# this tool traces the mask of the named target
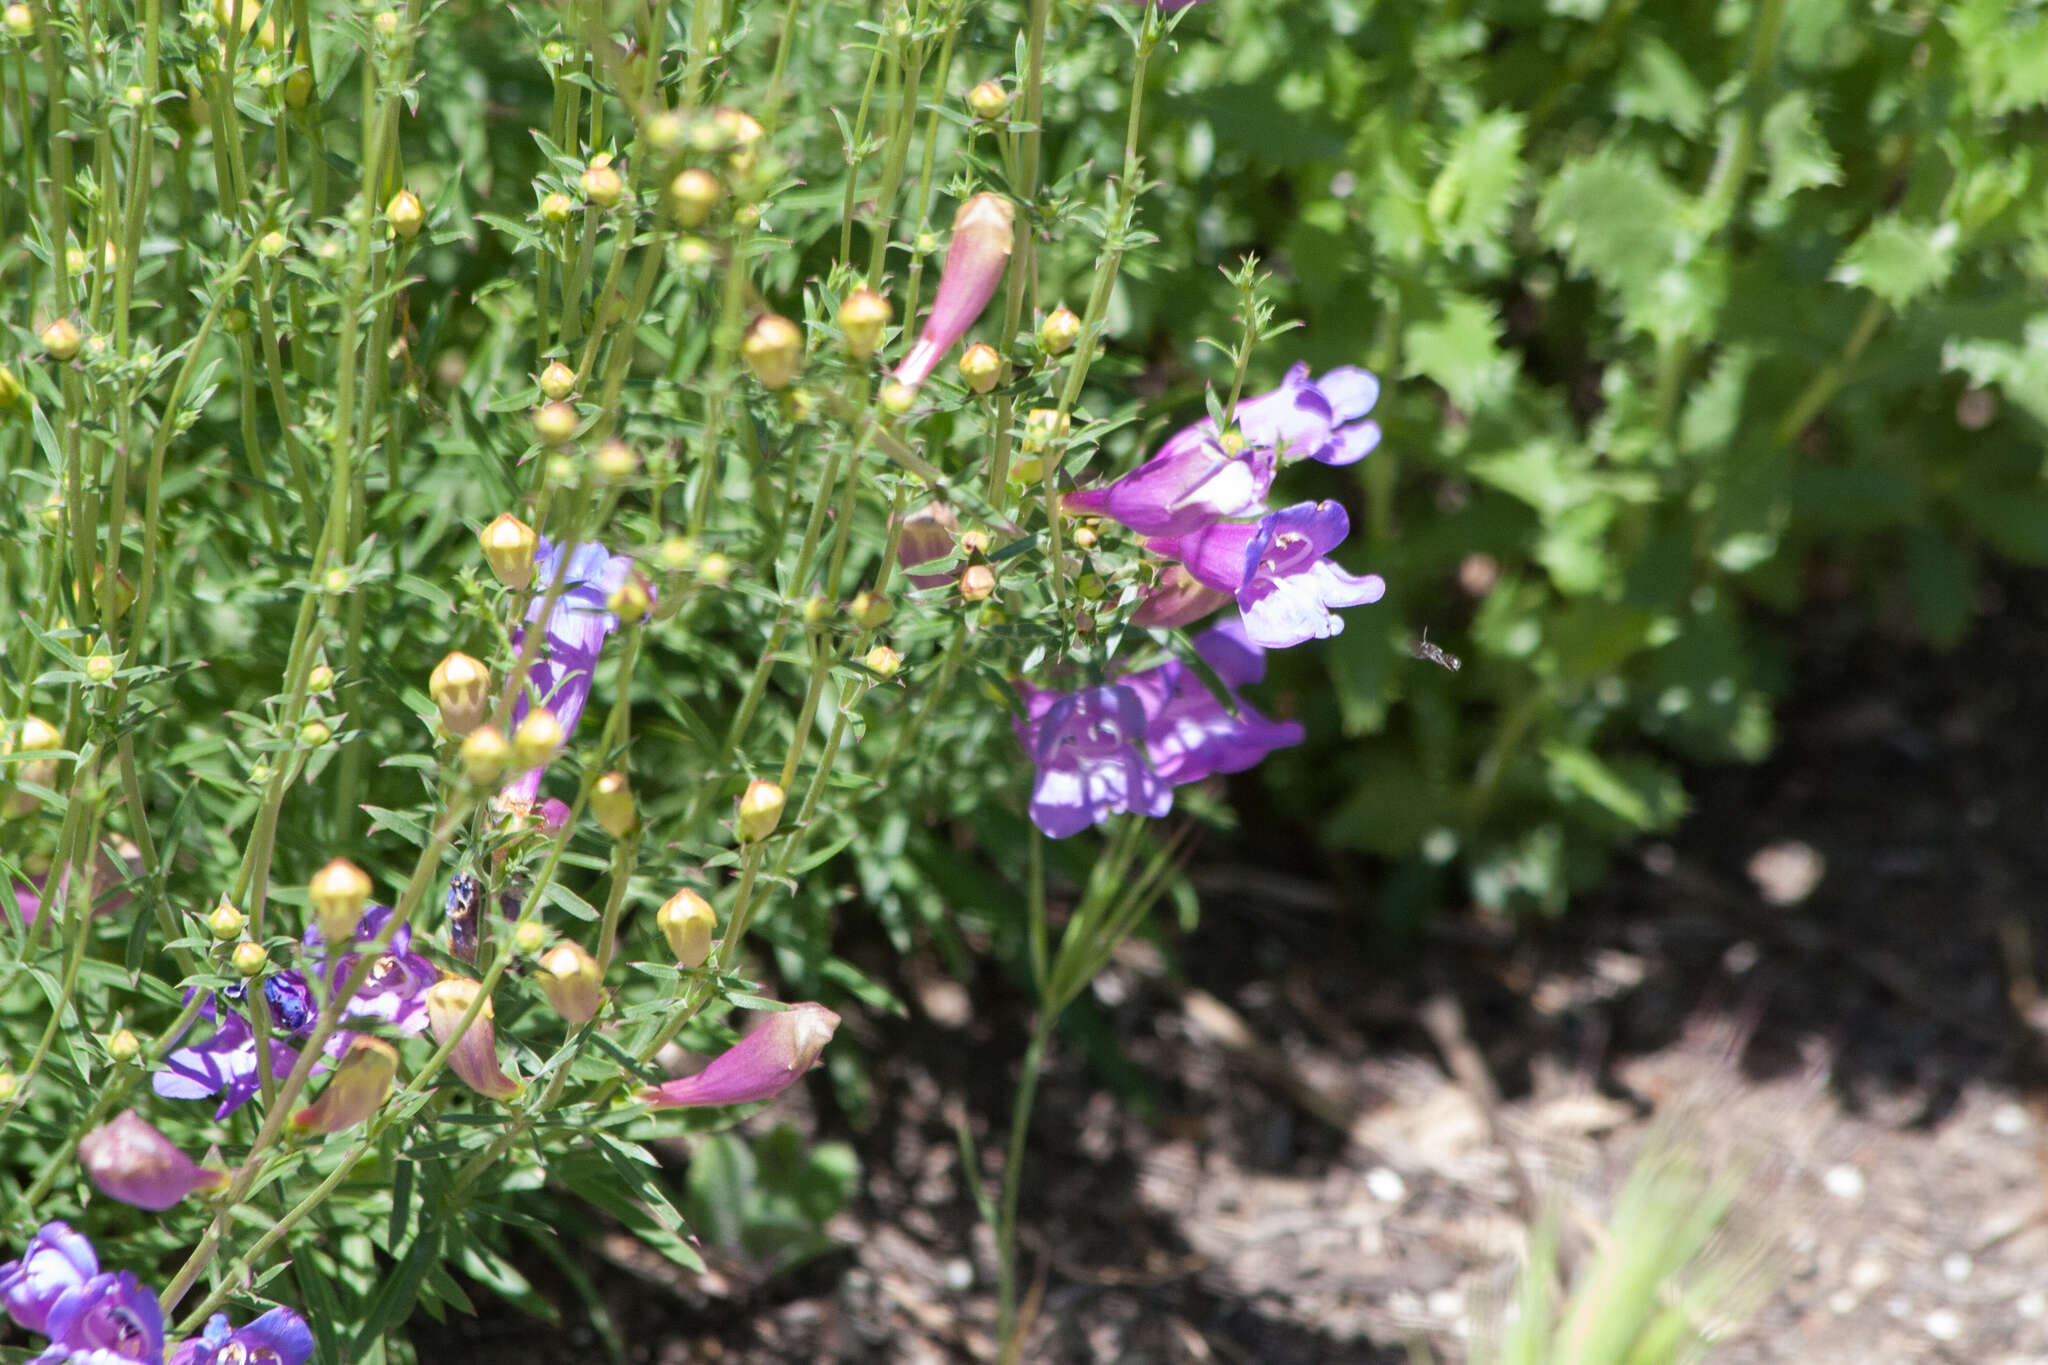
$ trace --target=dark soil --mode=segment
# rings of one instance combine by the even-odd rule
[[[1946,656],[1887,638],[1860,604],[1844,603],[1796,622],[1794,688],[1768,765],[1692,773],[1696,811],[1674,839],[1629,851],[1604,886],[1556,923],[1510,926],[1453,910],[1406,950],[1375,942],[1373,908],[1265,868],[1207,866],[1199,931],[1126,951],[1061,1038],[1039,1099],[1023,1203],[1025,1263],[1037,1309],[1027,1360],[1329,1365],[1407,1361],[1412,1343],[1455,1361],[1511,1281],[1535,1209],[1559,1208],[1567,1240],[1599,1224],[1645,1139],[1682,1142],[1710,1164],[1747,1170],[1743,1225],[1770,1253],[1773,1292],[1713,1356],[1724,1362],[2048,1361],[2048,1220],[2042,1138],[2048,1131],[2047,925],[2038,895],[2048,864],[2048,579],[2007,580],[1964,649]],[[956,984],[933,962],[897,969],[912,1020],[848,1019],[872,1067],[874,1125],[853,1131],[835,1114],[777,1110],[855,1143],[866,1171],[862,1196],[830,1229],[842,1249],[781,1278],[729,1261],[689,1278],[617,1233],[596,1238],[589,1256],[631,1360],[653,1362],[959,1362],[992,1359],[992,1252],[960,1173],[955,1117],[966,1115],[992,1187],[1026,1020],[1022,997],[994,974]],[[604,1358],[577,1296],[535,1267],[568,1324],[558,1330],[504,1315],[419,1327],[421,1358],[536,1365]]]

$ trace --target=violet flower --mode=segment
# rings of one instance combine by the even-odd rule
[[[1232,596],[1201,584],[1179,563],[1169,563],[1162,570],[1156,584],[1145,591],[1144,597],[1131,614],[1130,623],[1142,628],[1169,629],[1192,624],[1232,601]]]
[[[1104,821],[1109,815],[1125,811],[1160,818],[1172,808],[1172,786],[1154,772],[1139,747],[1146,734],[1146,715],[1138,694],[1123,684],[1108,684],[1064,694],[1024,687],[1028,723],[1016,722],[1018,736],[1038,768],[1029,809],[1034,824],[1050,838],[1065,838]]]
[[[1066,508],[1086,514],[1107,515],[1145,536],[1188,534],[1220,520],[1258,515],[1273,481],[1277,457],[1271,448],[1245,444],[1232,451],[1215,433],[1208,420],[1175,434],[1155,456],[1107,486],[1068,493],[1063,500]]]
[[[427,1025],[424,994],[438,978],[439,972],[430,960],[411,951],[412,928],[410,923],[399,926],[344,1012],[343,1019],[385,1023],[405,1035],[420,1034]],[[318,971],[323,965],[330,999],[345,984],[361,955],[345,952],[328,965],[325,958],[326,946],[315,930],[309,930],[302,941],[308,964]],[[389,906],[373,905],[366,910],[354,933],[356,944],[373,946],[394,912]],[[347,1037],[338,1032],[329,1039],[328,1052],[338,1054]]]
[[[212,1034],[202,1042],[174,1049],[152,1077],[152,1089],[160,1096],[172,1099],[197,1099],[216,1094],[223,1095],[214,1117],[224,1119],[248,1101],[259,1089],[257,1041],[250,1023],[237,1009],[221,1006],[217,997],[209,996],[200,1008],[200,1016],[216,1025]],[[311,1030],[310,995],[301,1004],[298,993],[304,991],[304,980],[297,972],[282,972],[265,982],[267,1001],[274,981],[283,1007],[269,1000],[273,1024],[286,1028],[288,1019],[304,1018],[291,1027],[295,1036]],[[269,1051],[273,1079],[284,1080],[296,1064],[297,1053],[281,1041],[272,1040]]]
[[[93,1185],[109,1198],[157,1212],[175,1205],[193,1192],[219,1188],[228,1179],[224,1172],[198,1166],[134,1110],[126,1110],[109,1123],[83,1135],[78,1144],[78,1155]]]
[[[1247,639],[1241,622],[1230,620],[1196,638],[1195,649],[1225,685],[1238,712],[1234,715],[1216,698],[1193,668],[1177,660],[1123,678],[1122,683],[1138,695],[1146,716],[1145,745],[1155,773],[1172,785],[1182,785],[1214,774],[1240,772],[1257,765],[1271,750],[1301,744],[1305,732],[1298,723],[1273,721],[1242,702],[1236,689],[1264,678],[1264,650]]]
[[[998,286],[1011,255],[1014,238],[1014,206],[1004,195],[982,192],[966,200],[955,215],[951,240],[933,305],[918,341],[894,373],[895,380],[913,388],[920,385],[981,315]]]
[[[0,1305],[20,1325],[32,1332],[45,1333],[47,1320],[55,1303],[65,1292],[77,1288],[99,1273],[97,1256],[89,1240],[62,1221],[50,1221],[40,1227],[17,1259],[0,1265]]]
[[[782,1092],[815,1064],[840,1022],[840,1016],[821,1004],[806,1002],[775,1013],[696,1074],[642,1090],[636,1097],[658,1108],[725,1106],[768,1099]]]
[[[1247,445],[1274,448],[1287,460],[1306,458],[1330,465],[1349,465],[1363,458],[1378,446],[1382,434],[1376,422],[1360,420],[1376,405],[1380,381],[1368,371],[1357,367],[1340,367],[1326,372],[1320,379],[1310,380],[1306,363],[1296,363],[1275,390],[1240,401],[1231,418]]]
[[[173,1349],[165,1365],[303,1365],[311,1358],[314,1342],[306,1321],[293,1310],[277,1306],[239,1329],[231,1329],[225,1313],[214,1313],[199,1337],[188,1339]]]
[[[1330,563],[1325,556],[1348,535],[1348,517],[1339,503],[1302,503],[1269,514],[1256,523],[1220,523],[1186,535],[1148,540],[1150,550],[1181,560],[1196,581],[1237,598],[1248,639],[1264,648],[1282,648],[1340,633],[1344,623],[1332,609],[1374,603],[1384,595],[1385,583],[1378,575],[1355,576]]]
[[[526,615],[526,626],[540,625],[545,633],[546,651],[531,667],[528,687],[515,698],[512,719],[515,730],[537,702],[552,711],[565,737],[573,732],[587,702],[594,679],[594,672],[604,641],[618,626],[618,619],[606,604],[631,573],[631,560],[596,543],[575,544],[565,556],[559,547],[543,537],[539,543],[532,600]],[[501,801],[518,814],[532,809],[543,770],[536,768],[522,774],[501,791]],[[550,612],[547,599],[559,574],[565,585]],[[513,634],[514,649],[523,647],[524,627]]]
[[[51,1307],[43,1330],[52,1345],[35,1361],[40,1365],[69,1362],[73,1365],[130,1365],[131,1361],[157,1365],[164,1357],[164,1334],[162,1314],[156,1295],[139,1284],[132,1272],[100,1273],[63,1293]]]

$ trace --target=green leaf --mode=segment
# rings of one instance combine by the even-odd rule
[[[1506,398],[1514,380],[1515,364],[1498,346],[1498,323],[1490,306],[1479,300],[1456,293],[1440,299],[1441,311],[1436,318],[1411,324],[1405,337],[1406,374],[1427,377],[1442,387],[1460,409],[1470,413]]]
[[[1496,245],[1506,231],[1519,196],[1524,169],[1521,157],[1524,123],[1521,114],[1494,111],[1460,126],[1427,197],[1426,210],[1440,240],[1449,249]]]
[[[1894,308],[1902,307],[1922,294],[1943,284],[1953,270],[1958,234],[1953,224],[1929,225],[1909,222],[1893,214],[1875,221],[1843,254],[1829,277],[1839,283],[1868,289]]]
[[[1841,171],[1816,119],[1810,94],[1798,89],[1781,97],[1762,118],[1759,134],[1765,153],[1767,172],[1765,195],[1770,200],[1783,199],[1804,189],[1840,183]]]

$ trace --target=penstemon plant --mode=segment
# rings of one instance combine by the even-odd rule
[[[531,1307],[513,1244],[586,1202],[689,1267],[698,1256],[649,1143],[727,1128],[825,1059],[845,1008],[891,1008],[886,990],[828,952],[844,879],[918,881],[912,819],[970,819],[997,884],[1025,886],[1017,919],[1038,1001],[995,1221],[1006,1354],[1019,1352],[1014,1223],[1032,1098],[1057,1019],[1174,881],[1193,816],[1161,830],[1179,794],[1303,738],[1242,700],[1269,652],[1330,636],[1385,587],[1332,561],[1349,525],[1337,502],[1275,503],[1288,462],[1354,463],[1375,447],[1377,379],[1351,366],[1245,393],[1252,351],[1282,332],[1247,260],[1227,390],[1153,454],[1124,371],[1096,372],[1126,263],[1145,250],[1144,99],[1194,11],[1156,4],[1012,11],[925,0],[832,28],[787,5],[373,3],[9,4],[0,54],[12,174],[0,198],[0,274],[15,305],[0,393],[0,592],[0,1023],[0,1303],[52,1360],[402,1360],[407,1315],[471,1303],[453,1274]],[[1121,162],[1107,169],[1048,155],[1058,78],[1102,67],[1126,79]],[[1050,858],[1045,841],[1085,836],[1083,857]]]

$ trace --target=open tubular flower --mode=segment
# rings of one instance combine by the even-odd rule
[[[958,517],[948,504],[935,501],[908,513],[903,520],[897,543],[898,564],[906,570],[950,558],[955,554],[959,529]],[[930,588],[951,582],[953,575],[949,572],[908,574],[912,583],[920,588]]]
[[[391,1045],[373,1037],[360,1034],[351,1036],[339,1064],[316,1102],[292,1115],[291,1124],[301,1132],[335,1133],[367,1120],[383,1103],[397,1070],[397,1052]]]
[[[1378,575],[1350,575],[1325,557],[1348,534],[1348,517],[1339,503],[1302,503],[1271,513],[1256,523],[1220,523],[1186,535],[1148,540],[1148,549],[1179,559],[1199,583],[1237,598],[1248,640],[1265,648],[1282,648],[1340,633],[1344,624],[1334,609],[1377,602],[1384,595],[1385,583]]]
[[[43,1330],[52,1343],[38,1362],[71,1362],[75,1365],[124,1365],[127,1361],[155,1363],[164,1357],[163,1317],[155,1293],[140,1284],[131,1272],[99,1273],[62,1295],[51,1307]]]
[[[170,1208],[195,1191],[218,1189],[227,1182],[226,1173],[198,1166],[131,1108],[107,1124],[86,1133],[78,1142],[78,1156],[94,1186],[106,1196],[150,1211]]]
[[[840,1015],[818,1003],[802,1003],[776,1013],[694,1075],[643,1090],[637,1096],[657,1108],[721,1106],[765,1100],[781,1093],[814,1065],[839,1025]]]
[[[1014,206],[1009,199],[994,193],[979,193],[966,201],[957,212],[939,287],[919,340],[894,373],[896,381],[913,388],[929,377],[939,361],[978,319],[992,297],[1007,267],[1014,239]]]
[[[1256,765],[1273,749],[1301,744],[1305,732],[1299,723],[1272,721],[1238,698],[1237,688],[1262,680],[1265,671],[1264,650],[1248,639],[1241,622],[1233,620],[1219,625],[1195,639],[1196,651],[1227,688],[1236,714],[1221,704],[1193,669],[1177,660],[1126,677],[1121,682],[1137,694],[1146,718],[1145,747],[1154,771],[1165,781],[1179,786],[1215,774],[1242,772]]]
[[[1131,615],[1131,623],[1143,628],[1167,629],[1188,625],[1205,617],[1232,601],[1231,595],[1206,586],[1195,579],[1182,564],[1169,563],[1162,570],[1156,584],[1147,590],[1143,599]]]
[[[457,1038],[456,1030],[481,990],[478,982],[449,975],[426,991],[426,1007],[430,1030],[439,1046],[457,1040],[447,1059],[450,1069],[471,1088],[492,1099],[506,1100],[520,1093],[520,1083],[500,1069],[495,1043],[494,1010],[488,997],[466,1030]]]
[[[1027,719],[1015,723],[1018,736],[1038,768],[1029,808],[1032,820],[1049,838],[1068,838],[1122,811],[1160,818],[1172,808],[1172,785],[1155,774],[1140,747],[1147,734],[1147,719],[1139,693],[1122,684],[1109,684],[1067,693],[1022,687]]]
[[[513,635],[515,648],[523,648],[525,630],[537,625],[545,632],[546,655],[534,664],[529,675],[530,688],[514,700],[514,726],[523,726],[536,704],[551,711],[563,740],[573,733],[588,700],[602,644],[618,626],[618,618],[606,605],[633,569],[629,557],[611,554],[602,544],[584,542],[566,550],[542,538],[536,561],[536,584],[523,627]],[[525,771],[500,794],[507,805],[517,810],[528,810],[537,796],[545,756],[533,764],[515,756],[515,766]],[[558,574],[565,581],[550,611],[548,600]]]
[[[694,890],[685,887],[676,893],[657,911],[657,925],[663,933],[680,965],[693,968],[700,966],[708,959],[716,926],[716,913],[708,901]]]
[[[164,1365],[305,1365],[312,1355],[315,1340],[303,1317],[291,1309],[277,1306],[240,1328],[231,1328],[226,1313],[214,1313],[199,1337],[188,1339],[172,1349]]]
[[[51,1310],[65,1293],[80,1287],[99,1273],[98,1258],[89,1240],[59,1220],[44,1223],[32,1237],[18,1259],[0,1265],[0,1305],[21,1326],[32,1332],[45,1334]]]

